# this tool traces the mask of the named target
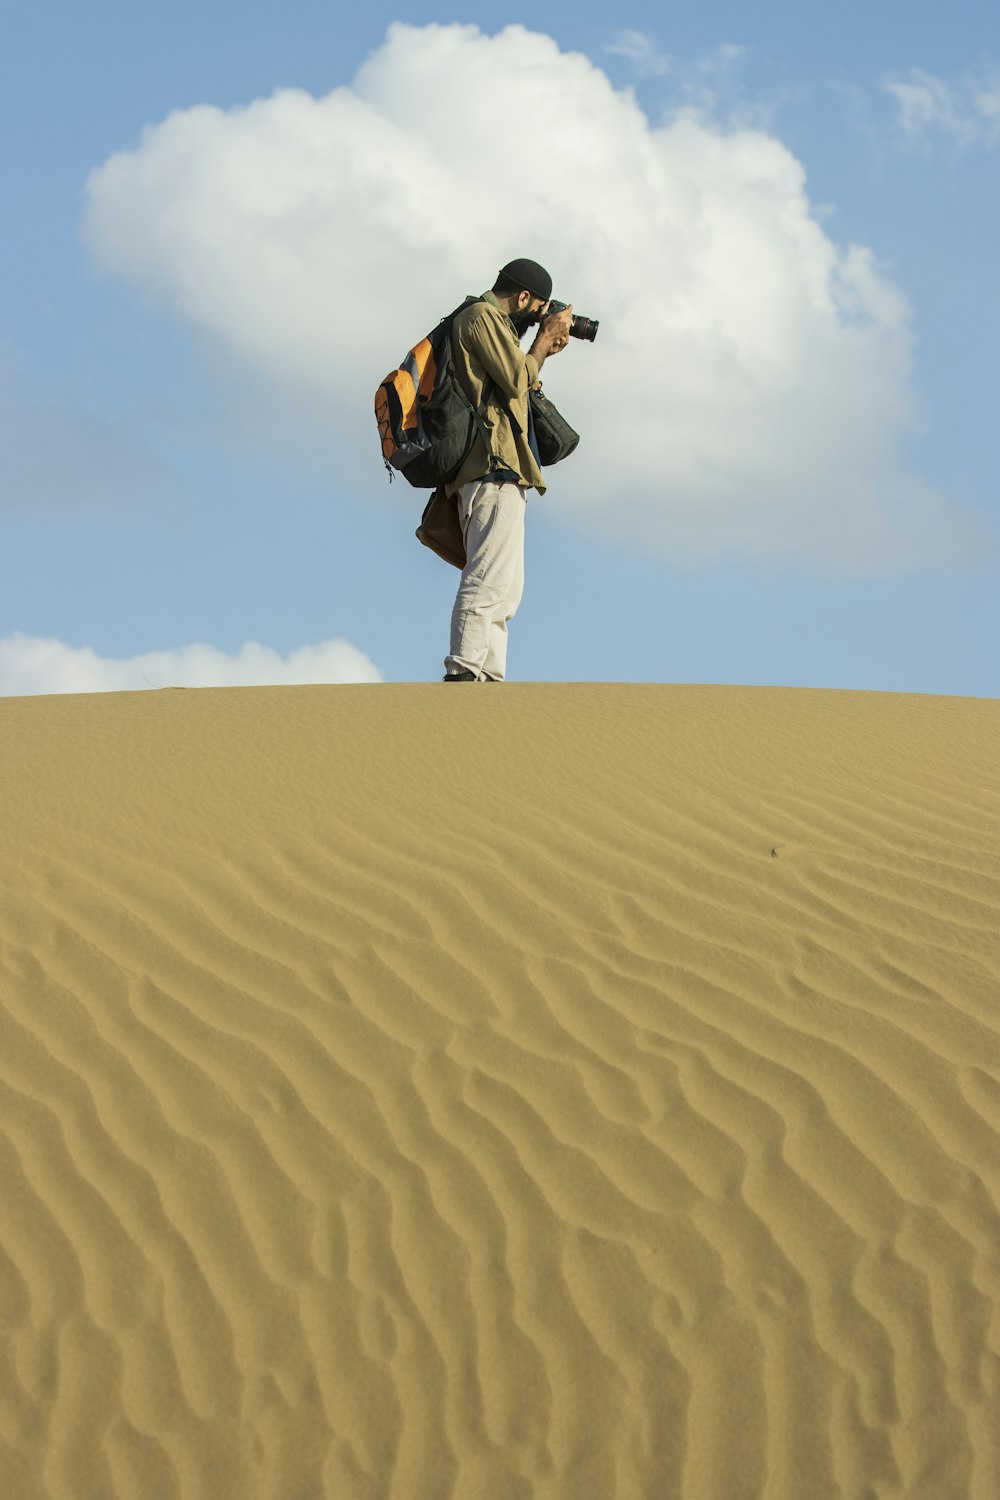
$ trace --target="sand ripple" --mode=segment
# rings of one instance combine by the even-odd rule
[[[767,690],[530,685],[456,694],[433,685],[136,694],[0,701],[0,1194],[0,1486],[4,1500],[507,1500],[876,1500],[996,1500],[1000,1478],[1000,708],[990,702]]]

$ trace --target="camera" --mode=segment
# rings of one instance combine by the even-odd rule
[[[592,342],[596,339],[599,324],[599,320],[592,320],[583,316],[574,314],[571,320],[570,335],[575,338]],[[552,316],[565,310],[569,304],[554,300],[550,300],[545,315],[545,320]]]

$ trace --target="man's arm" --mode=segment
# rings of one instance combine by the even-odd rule
[[[494,316],[481,309],[467,324],[463,331],[464,341],[471,352],[482,366],[485,373],[508,400],[519,400],[537,380],[538,360],[524,352],[499,316]]]
[[[524,353],[504,323],[482,310],[471,320],[465,331],[465,338],[482,365],[485,372],[508,400],[519,400],[538,381],[538,373],[547,355],[561,351],[567,342],[572,309],[568,309],[543,323],[529,353]]]
[[[559,353],[568,343],[573,312],[572,305],[568,305],[564,311],[543,320],[528,357],[536,362],[536,376],[531,385],[537,380],[537,373],[549,355]]]

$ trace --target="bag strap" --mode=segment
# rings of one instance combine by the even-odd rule
[[[506,398],[492,377],[488,377],[484,387],[482,400],[478,407],[470,406],[486,451],[487,459],[491,467],[496,467],[496,456],[493,451],[489,429],[485,420],[485,410],[490,398],[491,388],[495,395],[498,403],[505,409],[506,413],[520,436],[521,429],[506,403]],[[471,295],[464,299],[461,305],[440,321],[448,324],[448,335],[450,341],[451,327],[456,316],[467,308],[475,304],[486,303],[486,299],[480,296]]]
[[[495,381],[491,379],[490,383],[492,386],[495,398],[495,402],[505,414],[516,436],[520,437],[523,433],[523,429],[519,421],[512,411],[509,400],[504,392],[497,385]]]
[[[517,437],[521,437],[524,430],[511,408],[509,400],[493,378],[488,376],[484,389],[483,399],[479,406],[473,410],[491,466],[495,466],[494,461],[496,457],[493,451],[483,413],[491,397],[504,413]],[[474,303],[486,303],[486,299],[482,297],[470,296],[457,308],[442,321],[449,323],[449,338],[451,324],[456,316]],[[529,419],[529,444],[538,463],[538,452],[534,434],[531,406],[529,399],[528,413]]]

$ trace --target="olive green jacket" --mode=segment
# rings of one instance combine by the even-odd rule
[[[522,350],[515,327],[490,290],[478,301],[459,312],[452,325],[452,354],[457,377],[472,402],[478,407],[486,394],[488,399],[484,415],[491,442],[493,465],[515,471],[523,485],[545,492],[545,483],[529,444],[528,391],[539,381],[537,360]],[[467,482],[485,476],[491,466],[482,438],[477,438],[464,464],[446,489],[452,494]],[[494,385],[506,396],[511,411],[521,428],[520,436],[514,431],[505,411],[496,403]]]

